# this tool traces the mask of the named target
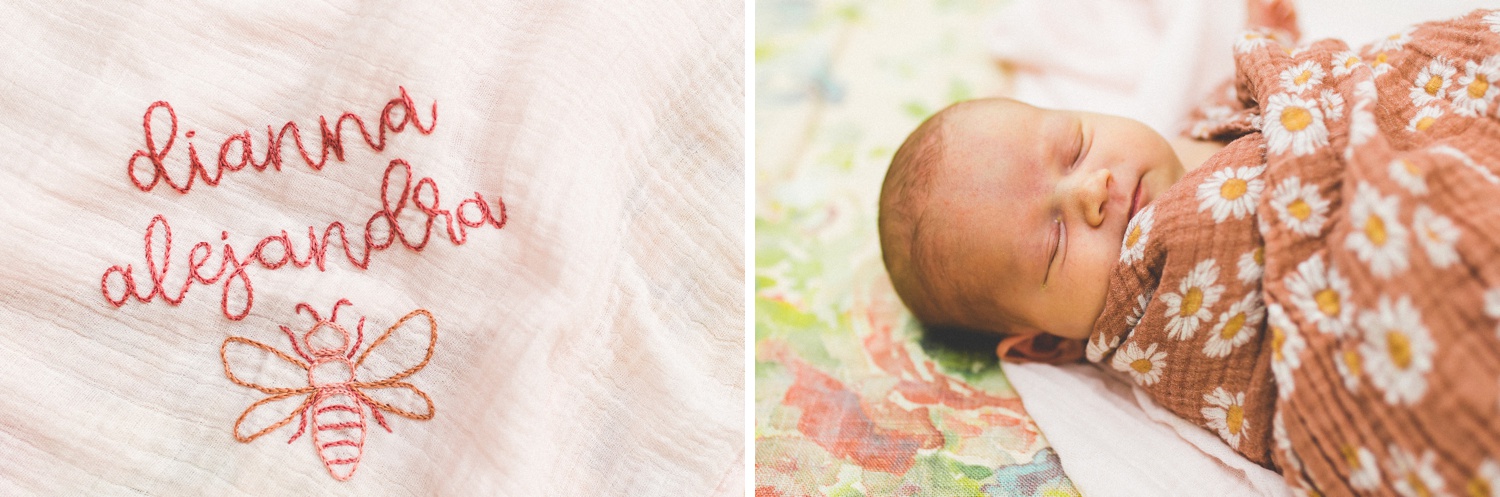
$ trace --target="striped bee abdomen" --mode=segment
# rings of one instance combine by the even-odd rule
[[[313,442],[325,466],[334,478],[341,481],[349,479],[357,468],[361,455],[366,432],[365,416],[360,402],[346,386],[322,387],[317,393],[317,398],[312,406]]]

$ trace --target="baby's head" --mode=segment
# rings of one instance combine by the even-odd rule
[[[884,260],[897,293],[920,321],[929,326],[955,327],[1018,336],[1041,332],[1064,338],[1086,338],[1104,306],[1110,272],[1118,258],[1128,219],[1185,174],[1183,167],[1167,140],[1144,124],[1125,118],[1088,113],[1041,109],[1009,99],[986,99],[958,103],[929,118],[908,137],[897,152],[885,178],[880,199],[879,230]]]

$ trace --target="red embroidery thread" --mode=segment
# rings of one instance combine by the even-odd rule
[[[378,153],[386,147],[386,132],[401,133],[409,123],[421,134],[428,135],[435,129],[437,118],[437,102],[432,102],[430,124],[424,128],[418,120],[413,102],[404,87],[399,87],[400,96],[389,101],[382,110],[377,134],[373,138],[361,117],[349,112],[343,113],[330,128],[325,116],[320,116],[321,150],[319,158],[315,161],[304,145],[299,126],[290,120],[276,133],[269,124],[266,129],[267,145],[264,159],[258,163],[252,155],[253,141],[249,130],[229,136],[220,144],[217,163],[212,174],[202,162],[193,143],[188,143],[189,166],[187,179],[180,184],[173,179],[163,163],[175,144],[179,126],[177,116],[170,103],[163,101],[156,101],[148,107],[143,118],[145,150],[138,149],[127,162],[127,173],[134,185],[142,191],[149,192],[161,182],[182,194],[190,191],[196,178],[211,186],[215,186],[221,181],[226,170],[232,172],[241,170],[247,166],[262,172],[268,167],[280,172],[282,164],[281,145],[289,132],[304,162],[315,171],[320,171],[327,163],[330,150],[339,162],[344,162],[343,125],[346,120],[352,121],[369,147]],[[170,117],[170,131],[162,148],[158,149],[153,133],[152,120],[153,113],[164,108]],[[143,157],[149,160],[152,167],[149,181],[142,181],[137,175],[137,161]],[[238,163],[230,163],[231,150],[237,143],[239,147]],[[399,106],[402,110],[402,120],[392,122],[392,111]],[[185,138],[193,138],[195,131],[187,130]]]
[[[383,333],[354,360],[363,338],[364,316],[360,319],[357,331],[359,338],[351,344],[348,330],[336,322],[339,305],[351,305],[347,299],[341,299],[334,306],[329,319],[325,320],[305,302],[297,305],[296,312],[307,311],[317,323],[299,339],[289,327],[282,325],[296,358],[268,345],[241,337],[228,337],[220,347],[225,376],[235,384],[257,390],[270,396],[251,404],[235,421],[232,433],[237,441],[247,443],[291,423],[294,418],[300,418],[298,429],[287,442],[292,443],[311,427],[314,447],[330,475],[340,481],[348,481],[356,471],[362,456],[367,432],[364,412],[367,407],[377,423],[387,431],[392,431],[381,411],[416,420],[430,420],[436,413],[430,397],[412,384],[401,381],[425,367],[432,357],[438,336],[436,323],[429,310],[417,309],[404,316]],[[418,316],[427,318],[429,339],[424,357],[414,366],[377,381],[361,381],[355,376],[358,369],[393,333]],[[240,344],[262,350],[306,372],[308,387],[286,387],[264,386],[235,376],[229,349],[232,344]],[[249,435],[241,434],[241,427],[253,411],[274,402],[298,396],[307,396],[291,413],[266,427]],[[415,412],[375,400],[366,392],[373,389],[405,388],[425,402],[426,413]],[[312,337],[323,329],[338,333],[341,345],[329,347],[314,347]],[[242,371],[258,371],[267,364],[243,364]]]
[[[315,264],[319,271],[326,271],[326,258],[333,233],[336,229],[345,257],[352,266],[362,270],[368,269],[373,253],[390,247],[398,241],[409,249],[420,252],[431,240],[434,223],[440,216],[451,243],[457,246],[467,242],[467,229],[488,225],[500,230],[507,224],[508,216],[503,198],[496,196],[497,213],[479,191],[452,210],[441,208],[439,186],[429,177],[423,177],[412,186],[412,167],[404,160],[395,158],[389,163],[383,178],[380,195],[382,206],[364,224],[364,251],[356,256],[343,222],[334,221],[326,226],[320,240],[314,227],[308,226],[308,247],[305,258],[299,260],[287,231],[265,237],[243,258],[237,257],[233,246],[229,244],[227,231],[221,232],[222,247],[220,268],[211,276],[205,276],[201,271],[213,255],[213,246],[205,241],[196,242],[187,255],[188,271],[180,288],[175,295],[170,294],[164,283],[170,269],[173,239],[170,225],[163,214],[156,215],[148,225],[144,237],[145,266],[150,278],[150,290],[143,294],[135,281],[132,265],[116,265],[106,269],[101,278],[101,292],[107,301],[118,308],[134,297],[138,302],[147,303],[159,296],[171,305],[180,304],[194,283],[208,285],[222,281],[221,310],[230,320],[240,320],[249,314],[254,302],[253,286],[247,269],[254,263],[267,270],[277,270],[289,264],[300,269]],[[397,220],[409,203],[424,217],[420,238],[415,242]],[[238,283],[245,295],[245,306],[237,312],[230,311],[230,289]],[[165,233],[158,266],[153,240],[158,224]],[[118,298],[111,296],[111,274],[118,274],[125,287]],[[399,168],[401,181],[400,196],[391,202],[392,177]],[[383,221],[387,232],[383,240],[379,240],[374,228]],[[464,215],[467,206],[473,217]],[[424,199],[424,188],[431,201]]]

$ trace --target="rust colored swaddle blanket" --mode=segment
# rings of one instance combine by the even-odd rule
[[[1128,228],[1106,306],[1088,343],[1086,358],[1139,384],[1163,407],[1210,430],[1252,461],[1281,471],[1293,487],[1327,494],[1490,495],[1500,481],[1500,172],[1500,87],[1500,12],[1477,11],[1459,18],[1423,24],[1358,49],[1327,39],[1292,50],[1261,34],[1247,33],[1236,46],[1237,77],[1220,101],[1198,110],[1193,136],[1234,141],[1136,216]]]

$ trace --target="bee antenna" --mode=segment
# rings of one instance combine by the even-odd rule
[[[349,300],[345,298],[340,300],[334,304],[331,316],[329,321],[336,321],[339,308],[342,305],[353,305]]]
[[[318,312],[305,302],[297,304],[294,311],[299,313],[303,311],[307,311],[315,321],[321,322],[322,320]]]

